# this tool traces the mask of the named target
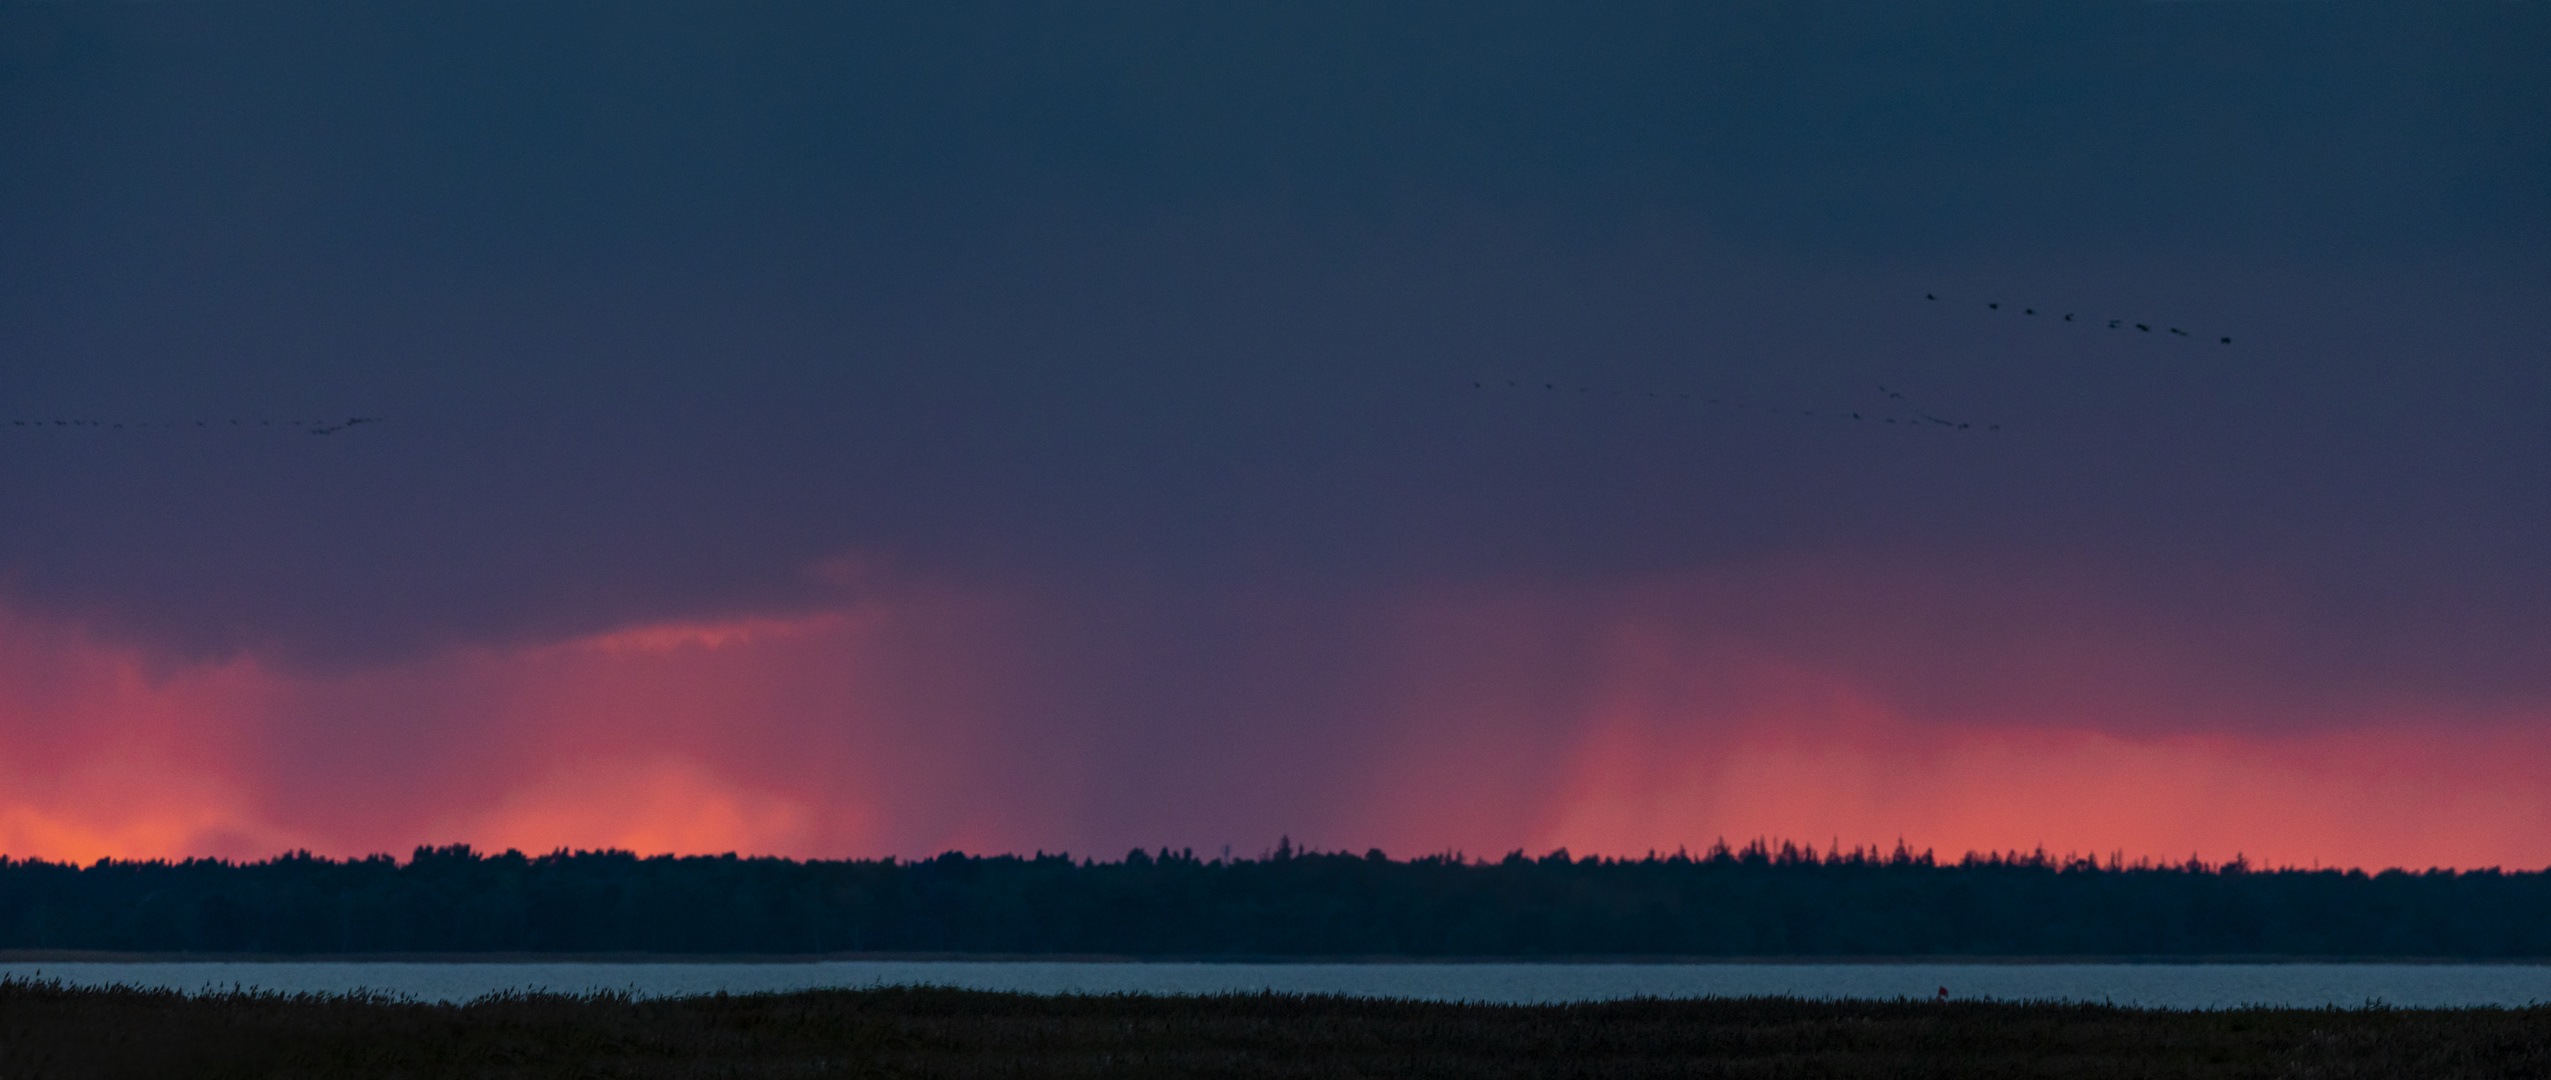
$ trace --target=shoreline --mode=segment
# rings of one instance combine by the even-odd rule
[[[0,951],[0,965],[39,963],[279,963],[779,965],[834,963],[899,963],[1218,964],[1260,966],[1456,966],[1479,965],[1623,966],[2105,966],[2330,965],[2537,967],[2551,965],[2551,957],[2432,957],[2235,954],[2217,955],[2117,955],[1995,956],[1991,955],[1813,956],[1558,955],[1484,956],[1182,954],[1162,955],[916,952],[864,952],[769,954],[613,952],[609,953],[212,953],[17,949]]]

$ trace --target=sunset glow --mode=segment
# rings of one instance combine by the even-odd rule
[[[970,852],[1274,851],[1645,854],[1749,842],[2355,867],[2551,867],[2551,304],[2551,90],[2542,5],[1963,4],[1081,5],[898,3],[0,4],[0,856],[70,860],[404,854],[426,845],[864,858]]]
[[[0,842],[13,855],[56,859],[258,857],[295,847],[346,856],[432,844],[838,857],[929,854],[941,849],[1117,851],[1137,843],[1256,853],[1271,837],[1170,827],[1129,835],[1090,815],[1115,778],[1068,763],[1127,759],[1126,734],[1037,732],[992,604],[915,595],[785,618],[638,625],[516,650],[466,650],[411,664],[328,675],[281,672],[248,655],[186,664],[97,643],[71,627],[7,619],[7,787]],[[1927,716],[1844,670],[1664,628],[1633,613],[1564,617],[1511,601],[1463,607],[1458,637],[1428,629],[1442,605],[1404,614],[1388,691],[1338,703],[1363,722],[1328,768],[1295,778],[1335,804],[1288,822],[1283,799],[1243,809],[1302,843],[1496,855],[1513,848],[1631,856],[1769,836],[1848,848],[1902,842],[1943,852],[2034,850],[2136,859],[2234,858],[2275,865],[2533,866],[2551,862],[2551,810],[2534,779],[2551,768],[2525,714],[2428,713],[2355,717],[2340,731],[2243,731],[2238,716],[2118,732],[2064,721],[2069,702],[2048,700],[2049,724]],[[1583,659],[1573,675],[1535,668],[1512,648]],[[472,732],[467,745],[418,738],[417,731]],[[1530,619],[1495,630],[1496,610]]]

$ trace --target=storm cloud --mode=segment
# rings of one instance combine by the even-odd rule
[[[2538,4],[1045,4],[271,3],[0,3],[0,578],[10,660],[0,715],[15,853],[256,854],[287,844],[350,852],[445,841],[863,852],[1158,844],[1643,847],[1763,832],[1960,845],[2241,846],[2294,859],[2545,863],[2542,785],[2501,767],[2551,731],[2550,309],[2551,19]],[[2329,827],[2232,814],[2192,776],[2327,799]],[[2047,776],[2090,776],[2141,797],[2078,805]],[[323,436],[218,420],[384,417]],[[134,787],[192,794],[135,818]]]

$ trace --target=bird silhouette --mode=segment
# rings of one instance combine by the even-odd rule
[[[2193,338],[2195,334],[2180,327],[2167,327],[2167,332],[2174,336]],[[2121,329],[2130,324],[2128,319],[2109,319],[2106,326],[2110,329]],[[2072,323],[2079,321],[2077,312],[2063,312],[2061,322]],[[2155,328],[2154,324],[2130,323],[2140,332],[2152,332]],[[2030,316],[2040,314],[2039,310],[2030,306],[2022,305],[2020,309],[2023,314]],[[2002,305],[2000,301],[1990,301],[1985,306],[1990,310],[1999,311]],[[1928,301],[1936,301],[1940,296],[1935,292],[1926,292],[1923,297]],[[2217,338],[2219,344],[2230,345],[2232,340],[2226,336]]]
[[[200,429],[220,425],[225,421],[206,419],[147,421],[134,420],[116,421],[87,419],[9,420],[10,426],[24,428],[63,427],[121,431],[130,430],[175,429],[190,426]],[[336,421],[309,419],[278,420],[268,419],[253,420],[231,419],[226,422],[231,427],[299,430],[312,434],[331,434],[361,425],[382,423],[385,418],[376,416],[355,416]]]
[[[1805,409],[1750,403],[1738,399],[1640,388],[1589,384],[1576,387],[1580,393],[1600,392],[1608,398],[1674,402],[1692,402],[1749,415],[1785,416],[1811,420],[1847,421],[1861,423],[1872,421],[1928,430],[1936,428],[1959,432],[2000,431],[1999,424],[1984,425],[1943,417],[1918,407],[1905,394],[1891,387],[1880,386],[1881,394],[1911,413],[1911,417],[1870,416],[1862,411]],[[1474,390],[1487,389],[1494,380],[1472,380]],[[1505,385],[1516,390],[1528,387],[1519,380],[1507,379]],[[313,430],[318,434],[341,429],[343,425]],[[1545,381],[1544,390],[1557,390],[1558,384]]]
[[[1929,413],[1916,405],[1902,392],[1881,384],[1878,389],[1887,399],[1905,404],[1921,420],[1931,424],[1959,430],[1971,430],[1972,426],[1971,422],[1952,421]],[[1988,430],[1999,430],[1999,425],[1988,425]]]

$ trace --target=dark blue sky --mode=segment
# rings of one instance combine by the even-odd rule
[[[1394,597],[1641,585],[1802,564],[1852,566],[1854,589],[1684,624],[1845,671],[1924,715],[2018,716],[2045,702],[2094,703],[2119,729],[2312,726],[2333,699],[2526,706],[2551,697],[2551,24],[2542,3],[1281,3],[30,3],[0,2],[0,420],[384,416],[340,434],[0,428],[0,585],[13,609],[182,663],[253,654],[282,669],[334,674],[663,621],[806,613],[885,580],[957,583],[1035,610],[1006,630],[1048,691],[1035,722],[1154,737],[1356,715],[1355,627]],[[2122,660],[2017,664],[2007,656],[2070,634],[2207,658],[2163,671]],[[1921,427],[1878,386],[1996,432]],[[846,586],[807,569],[848,552],[875,569]],[[2197,335],[2108,331],[2110,317]]]

